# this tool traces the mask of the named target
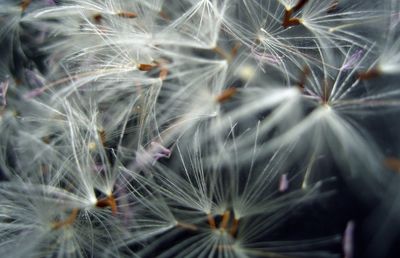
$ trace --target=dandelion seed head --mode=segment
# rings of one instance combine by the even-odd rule
[[[0,254],[16,257],[79,257],[83,256],[146,257],[332,257],[327,244],[341,245],[336,234],[342,234],[341,228],[332,236],[293,240],[280,232],[298,210],[322,202],[333,193],[326,191],[325,182],[336,176],[350,188],[359,183],[385,185],[380,166],[385,159],[381,144],[369,124],[389,120],[384,114],[398,111],[400,94],[395,82],[399,73],[398,5],[395,0],[372,2],[280,0],[266,1],[253,0],[99,1],[95,0],[37,1],[7,2],[0,4],[1,46],[4,50],[0,60],[0,214],[0,239],[6,239],[0,246]],[[348,251],[343,239],[344,253]]]

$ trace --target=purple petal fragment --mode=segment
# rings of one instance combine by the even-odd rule
[[[361,49],[360,49],[350,56],[343,65],[341,69],[342,70],[349,70],[353,69],[362,58],[364,53],[365,52]]]
[[[287,176],[287,174],[283,174],[280,179],[279,186],[279,192],[283,192],[287,191],[289,186],[289,182]]]
[[[347,224],[343,237],[343,241],[342,243],[343,247],[343,251],[345,255],[345,258],[353,258],[354,248],[354,232],[355,224],[353,221],[349,221]]]

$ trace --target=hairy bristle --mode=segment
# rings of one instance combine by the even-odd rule
[[[181,222],[177,222],[177,226],[187,230],[193,231],[197,231],[198,229],[198,227],[196,225],[183,222],[179,221]]]
[[[333,12],[337,11],[338,5],[339,5],[339,1],[337,0],[333,0],[330,6],[328,7],[327,12],[328,14],[335,13]]]
[[[393,157],[389,157],[384,160],[385,167],[386,166],[388,168],[393,171],[398,172],[400,173],[400,159]]]

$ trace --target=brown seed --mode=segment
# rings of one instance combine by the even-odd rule
[[[292,8],[294,12],[295,12],[303,8],[304,6],[309,0],[299,0],[299,2]]]
[[[56,230],[62,228],[62,227],[72,225],[75,221],[78,215],[79,210],[77,209],[79,208],[74,208],[71,213],[65,220],[53,223],[52,229]]]
[[[46,144],[50,144],[51,140],[50,136],[45,136],[41,138],[42,142]]]
[[[214,229],[212,230],[216,229],[216,224],[214,216],[211,214],[207,214],[208,223],[209,223],[211,229]]]
[[[23,12],[28,8],[32,1],[30,0],[22,0],[20,4],[21,9]]]
[[[227,228],[230,218],[230,211],[225,211],[223,215],[222,220],[220,225],[220,229],[223,230],[225,230]]]
[[[327,79],[325,80],[324,81],[324,85],[323,102],[325,104],[327,104],[329,100],[331,93],[332,89],[332,85],[329,83]]]
[[[302,90],[304,90],[306,81],[307,81],[307,77],[308,77],[310,73],[310,69],[308,67],[304,67],[302,72],[301,77],[297,84],[298,84],[298,87]]]
[[[389,157],[384,160],[384,162],[385,166],[390,169],[396,172],[400,173],[400,159],[393,157]]]
[[[220,103],[222,103],[230,99],[236,94],[237,90],[235,87],[230,87],[225,90],[219,95],[216,97],[216,101]]]
[[[378,69],[374,68],[365,72],[360,72],[358,75],[358,79],[361,80],[367,80],[372,79],[379,76],[380,74],[381,76],[381,71]]]
[[[215,47],[211,50],[213,51],[219,55],[223,58],[229,61],[231,60],[231,56],[227,53],[226,53],[224,49],[218,46]]]
[[[159,13],[160,17],[168,21],[172,19],[165,13],[165,12],[161,10]]]
[[[159,77],[161,80],[165,80],[168,74],[168,69],[165,68],[161,68],[160,72]]]
[[[95,21],[95,22],[99,24],[103,18],[104,17],[100,14],[97,14],[93,16],[93,18]]]
[[[290,19],[283,24],[284,28],[287,28],[292,26],[296,26],[301,24],[301,20],[297,18],[292,18]]]
[[[99,129],[98,132],[99,137],[102,144],[104,146],[106,142],[106,133],[104,129]]]
[[[235,218],[234,218],[232,226],[230,231],[230,235],[233,237],[236,237],[237,232],[239,224],[239,220]]]
[[[237,54],[241,46],[241,43],[239,42],[237,42],[233,47],[231,50],[231,57],[235,57]]]
[[[156,67],[156,65],[152,64],[138,64],[137,66],[138,70],[143,71],[150,71]]]
[[[132,19],[137,17],[137,14],[133,12],[126,11],[122,11],[116,14],[119,15],[117,16],[124,18]]]
[[[294,17],[292,17],[293,13],[303,8],[304,6],[308,1],[309,0],[299,0],[299,2],[292,8],[288,10],[285,10],[285,11],[282,24],[283,27],[286,28],[293,26],[300,25],[301,23],[301,19]]]
[[[159,68],[160,70],[159,77],[161,80],[165,80],[167,78],[169,71],[167,67],[167,61],[163,59],[159,59],[161,60],[155,61],[155,62]]]
[[[117,204],[115,199],[113,195],[111,195],[107,197],[99,200],[97,201],[96,206],[97,207],[101,208],[110,207],[113,215],[115,215],[117,211]]]

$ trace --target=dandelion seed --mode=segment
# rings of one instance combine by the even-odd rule
[[[217,1],[203,0],[194,2],[186,8],[183,13],[177,13],[176,10],[171,11],[179,15],[167,28],[166,32],[179,33],[179,38],[184,39],[178,44],[183,44],[198,47],[210,49],[214,48],[217,44],[222,19],[226,9],[228,1],[224,0],[218,4]],[[179,6],[177,9],[181,9]]]
[[[294,18],[292,17],[293,13],[298,11],[302,9],[303,8],[306,3],[307,5],[308,0],[299,0],[297,4],[293,7],[289,9],[285,9],[284,17],[283,20],[282,24],[284,28],[289,28],[287,27],[299,25],[302,23],[302,20],[298,18]]]

